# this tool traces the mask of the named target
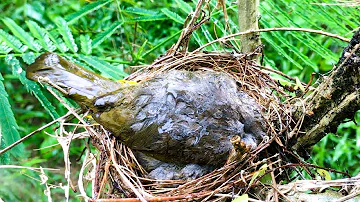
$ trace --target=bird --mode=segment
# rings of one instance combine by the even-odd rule
[[[194,71],[174,69],[161,72],[146,80],[131,85],[106,78],[80,66],[70,62],[55,53],[47,52],[37,58],[34,63],[28,66],[26,70],[26,77],[31,80],[57,86],[61,93],[78,103],[83,108],[89,110],[94,120],[106,129],[121,142],[133,150],[158,161],[178,165],[202,165],[217,167],[223,166],[234,147],[230,140],[238,135],[248,148],[254,149],[266,136],[266,129],[260,105],[251,96],[240,90],[236,81],[228,73],[221,72],[200,70]]]

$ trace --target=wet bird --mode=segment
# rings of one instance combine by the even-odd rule
[[[240,91],[235,80],[225,73],[210,71],[199,71],[171,70],[160,73],[152,78],[138,83],[134,85],[130,85],[110,80],[72,63],[54,53],[44,53],[32,64],[26,69],[26,77],[35,81],[42,81],[58,87],[62,93],[75,101],[83,108],[89,109],[94,119],[122,142],[133,150],[160,161],[180,165],[195,164],[216,167],[222,166],[226,161],[233,147],[229,139],[238,135],[248,148],[255,148],[266,135],[261,109],[254,99],[244,92]]]

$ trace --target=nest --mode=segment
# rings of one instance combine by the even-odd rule
[[[213,52],[193,52],[183,53],[179,52],[159,58],[153,64],[143,67],[138,71],[130,75],[127,79],[140,82],[151,78],[159,73],[173,69],[185,69],[189,71],[219,71],[224,72],[234,78],[237,82],[239,89],[254,98],[262,107],[262,112],[267,124],[269,139],[264,141],[253,151],[244,155],[238,160],[213,171],[205,176],[190,181],[176,180],[155,180],[146,178],[146,172],[137,161],[130,149],[110,136],[107,131],[98,126],[91,134],[92,143],[100,152],[96,168],[94,195],[101,198],[135,198],[146,201],[183,200],[188,199],[210,201],[208,200],[220,201],[233,196],[248,192],[250,188],[255,186],[265,172],[258,172],[259,168],[265,169],[276,167],[280,167],[283,163],[278,153],[274,152],[264,152],[276,139],[281,143],[278,135],[290,131],[289,126],[297,124],[292,121],[289,108],[284,104],[284,100],[288,100],[292,97],[269,75],[269,70],[257,64],[254,58],[260,54],[259,50],[248,54],[241,54]]]

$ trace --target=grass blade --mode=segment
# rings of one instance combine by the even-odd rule
[[[17,77],[23,85],[24,85],[28,92],[32,93],[38,100],[40,103],[50,115],[53,119],[55,119],[59,117],[59,116],[52,105],[44,95],[41,90],[37,83],[34,82],[29,80],[25,77],[25,73],[21,67],[19,60],[14,57],[11,55],[7,55],[5,58],[5,62],[10,66],[12,67],[12,71],[13,75]]]
[[[104,31],[101,32],[94,37],[94,39],[91,44],[93,48],[95,48],[100,45],[103,41],[111,36],[123,23],[124,22],[114,22],[109,28]]]
[[[78,11],[69,15],[68,14],[65,18],[65,21],[67,21],[69,25],[74,23],[78,21],[78,19],[89,13],[90,13],[104,6],[110,2],[112,1],[110,0],[106,0],[104,1],[94,1],[94,2],[87,5],[83,7]]]
[[[16,120],[12,111],[11,106],[8,100],[8,95],[6,91],[2,81],[4,80],[0,72],[0,137],[1,146],[6,146],[10,145],[20,139],[20,135],[18,131],[18,126],[16,122]],[[24,149],[24,145],[21,143],[15,147],[10,150],[12,155],[19,157],[23,153]],[[4,143],[1,141],[2,140],[4,140]]]

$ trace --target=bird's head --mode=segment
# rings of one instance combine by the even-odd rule
[[[120,88],[121,84],[102,77],[82,67],[68,61],[54,53],[47,52],[38,57],[35,62],[28,67],[26,71],[26,77],[29,79],[37,82],[49,84],[57,89],[66,96],[68,96],[82,106],[91,106],[95,99],[100,96]]]

